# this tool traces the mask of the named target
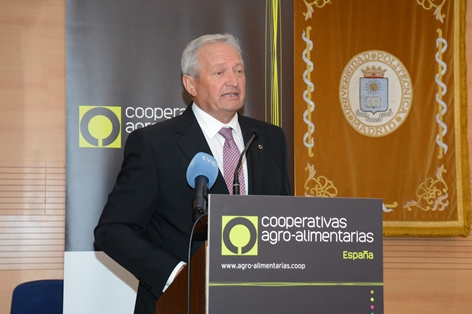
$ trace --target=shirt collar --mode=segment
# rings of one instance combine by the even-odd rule
[[[194,114],[202,130],[208,138],[212,139],[219,131],[223,127],[230,127],[242,138],[242,134],[241,129],[238,122],[238,114],[237,112],[229,123],[225,124],[216,119],[204,111],[200,108],[193,102],[192,109]]]

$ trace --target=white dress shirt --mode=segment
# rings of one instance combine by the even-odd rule
[[[235,142],[238,147],[240,152],[244,149],[244,142],[240,126],[238,122],[238,114],[236,113],[232,120],[228,124],[224,124],[207,113],[194,104],[192,107],[194,114],[202,130],[213,155],[217,162],[220,170],[224,176],[223,165],[223,148],[225,140],[222,135],[218,133],[221,128],[226,127],[231,127],[233,130],[233,137]],[[242,165],[244,172],[244,180],[246,195],[248,190],[248,175],[246,158],[243,158]]]

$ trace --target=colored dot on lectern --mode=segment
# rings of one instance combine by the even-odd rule
[[[373,304],[372,305],[370,307],[372,311],[371,314],[375,314],[373,310],[375,309],[373,308],[375,308]],[[374,290],[370,290],[370,294],[373,295],[374,295],[375,291],[374,293]],[[370,300],[372,303],[374,302],[374,297],[371,297]]]

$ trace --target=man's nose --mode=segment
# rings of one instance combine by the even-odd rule
[[[233,86],[237,87],[239,84],[239,79],[236,73],[229,71],[227,74],[226,81],[226,85],[231,86]]]

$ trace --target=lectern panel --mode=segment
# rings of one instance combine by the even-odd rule
[[[378,199],[330,198],[317,198],[274,196],[249,196],[211,195],[209,211],[209,247],[207,261],[207,281],[208,286],[207,309],[208,313],[364,313],[373,314],[383,313],[383,263],[382,240],[382,201]]]

